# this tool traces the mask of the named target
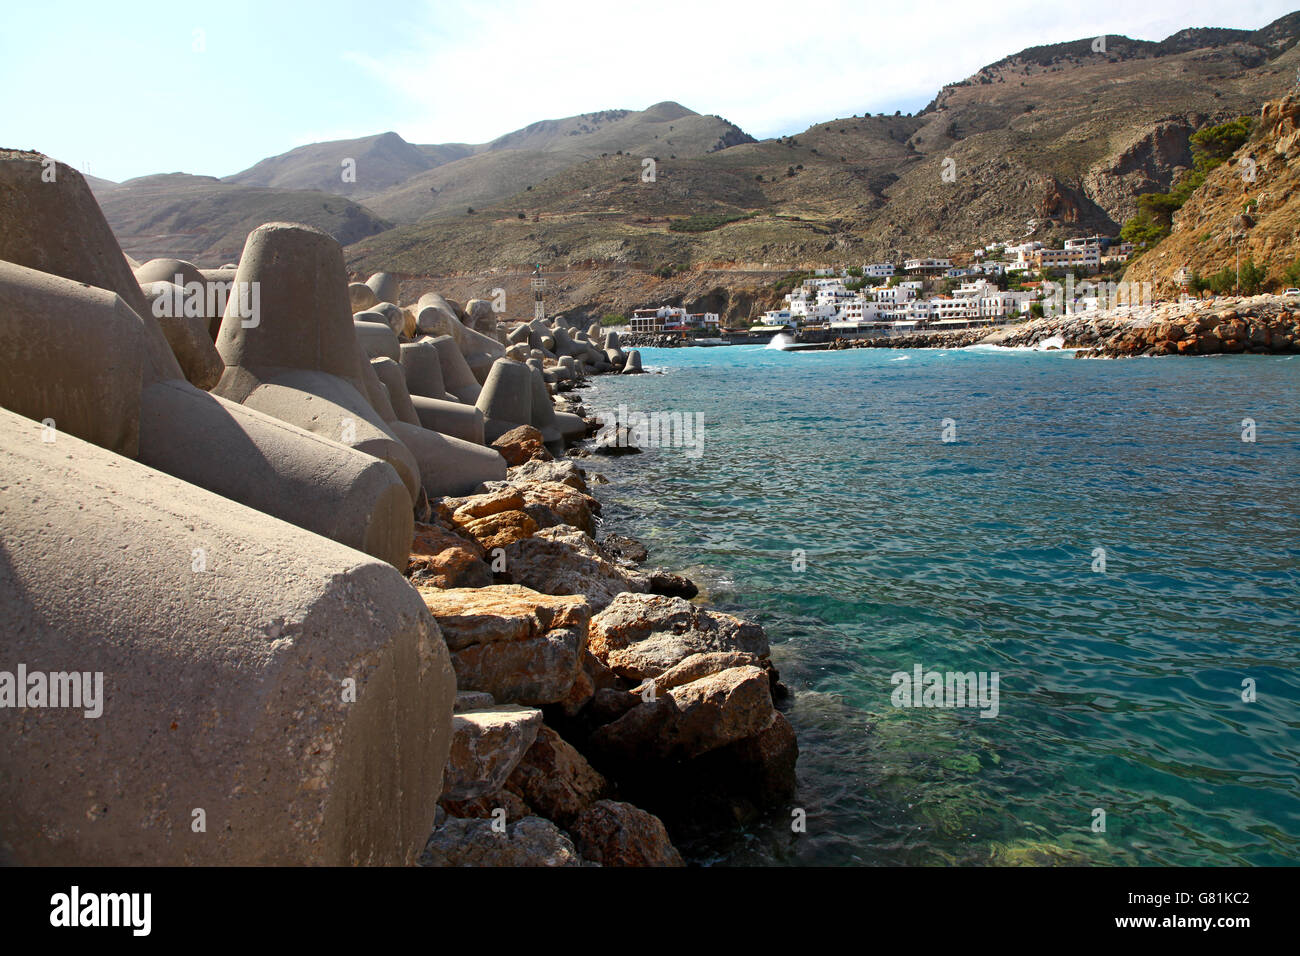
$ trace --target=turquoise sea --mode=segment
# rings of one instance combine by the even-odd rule
[[[672,447],[584,463],[613,482],[600,488],[607,528],[645,540],[653,562],[694,577],[711,606],[754,618],[766,627],[782,677],[795,693],[786,712],[800,739],[799,792],[793,805],[734,835],[686,848],[697,861],[718,864],[992,864],[1279,865],[1300,859],[1300,357],[1238,356],[1192,359],[1074,360],[1070,353],[979,349],[787,353],[756,347],[642,350],[650,375],[600,378],[581,395],[590,410],[700,414],[705,427],[702,454]],[[999,673],[999,714],[983,719],[974,708],[900,708],[891,703],[891,674],[926,670]],[[792,833],[792,810],[806,811],[807,833]],[[1255,442],[1242,441],[1244,418],[1254,421]]]

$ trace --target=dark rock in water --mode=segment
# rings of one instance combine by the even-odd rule
[[[648,550],[644,544],[628,536],[612,533],[605,536],[600,543],[606,550],[618,557],[623,558],[636,564],[644,562],[648,556]]]
[[[649,572],[648,589],[650,593],[688,599],[698,596],[698,587],[688,578],[682,575],[668,572],[661,569],[655,569]]]
[[[597,437],[593,450],[596,454],[617,455],[642,453],[636,440],[634,432],[626,426],[618,425],[610,432]]]

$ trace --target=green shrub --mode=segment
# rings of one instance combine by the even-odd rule
[[[1168,193],[1151,193],[1140,195],[1137,200],[1138,213],[1125,222],[1121,230],[1121,238],[1134,244],[1133,259],[1171,233],[1173,214],[1184,205],[1192,193],[1203,184],[1210,171],[1227,161],[1249,136],[1253,121],[1251,117],[1244,116],[1235,120],[1197,131],[1190,138],[1194,163],[1192,168],[1180,176]]]

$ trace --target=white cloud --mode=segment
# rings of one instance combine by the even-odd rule
[[[856,113],[915,109],[926,102],[943,86],[1026,46],[1118,33],[1156,40],[1186,26],[1227,25],[1255,28],[1286,12],[1284,3],[1243,3],[1225,14],[1221,3],[1148,3],[1137,14],[1129,3],[1099,3],[1079,8],[1014,0],[983,8],[966,3],[924,2],[870,6],[845,0],[806,0],[795,4],[770,1],[719,4],[695,0],[664,0],[629,4],[579,0],[562,4],[518,2],[472,3],[431,2],[395,55],[352,54],[349,58],[403,99],[411,117],[400,133],[415,142],[484,141],[538,120],[609,108],[641,109],[661,100],[675,100],[696,111],[719,113],[759,137],[797,131],[811,123]]]

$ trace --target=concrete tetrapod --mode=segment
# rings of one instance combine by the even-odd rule
[[[412,404],[402,367],[392,359],[380,357],[371,359],[370,364],[387,390],[389,400],[398,420],[415,425],[421,425],[420,420]]]
[[[445,400],[458,401],[457,397],[447,391],[444,381],[440,354],[432,339],[427,338],[411,343],[402,343],[400,347],[401,355],[400,360],[410,393],[413,397],[418,395]]]
[[[371,309],[380,301],[371,288],[364,283],[355,282],[349,284],[348,289],[350,305],[354,313]]]
[[[81,174],[65,164],[52,161],[46,168],[43,154],[0,149],[0,260],[118,293],[129,308],[148,320],[146,299],[98,204]],[[145,376],[148,381],[184,376],[156,320],[144,322]],[[54,181],[46,181],[47,169],[53,172]]]
[[[377,303],[387,302],[392,303],[397,302],[399,291],[397,278],[391,274],[380,272],[370,276],[365,284],[370,288],[376,298]]]
[[[624,366],[620,374],[635,374],[643,372],[639,350],[632,349],[626,352]]]
[[[485,418],[484,433],[487,442],[492,443],[503,434],[519,426],[532,423],[533,371],[526,365],[503,358],[495,362],[479,397],[476,406]]]
[[[449,402],[439,403],[453,410],[458,419],[443,423],[458,426],[465,438],[401,420],[394,410],[389,393],[372,364],[367,360],[362,363],[362,376],[372,404],[415,458],[420,471],[421,485],[426,495],[432,498],[467,493],[483,481],[503,480],[506,476],[506,463],[497,450],[483,447],[482,415],[474,407]],[[422,403],[436,400],[420,398]]]
[[[224,366],[209,334],[209,320],[200,312],[191,308],[187,289],[164,279],[143,284],[142,288],[151,313],[157,321],[187,380],[200,389],[208,390],[215,386],[224,370]],[[203,297],[206,285],[201,280],[192,286]]]
[[[418,498],[420,483],[416,459],[368,402],[361,376],[355,324],[350,313],[341,246],[325,232],[295,223],[268,223],[249,233],[237,274],[237,282],[259,284],[261,308],[255,323],[243,319],[235,301],[229,302],[216,345],[227,367],[214,393],[389,462],[404,482],[413,502]]]
[[[6,489],[0,492],[0,628],[7,656],[32,674],[60,673],[83,679],[60,684],[74,706],[35,706],[10,712],[0,726],[0,856],[19,865],[391,865],[412,864],[432,826],[449,747],[456,683],[442,634],[421,599],[397,571],[360,553],[67,435],[44,444],[39,424],[0,409],[0,451],[6,463]],[[86,598],[86,561],[111,585]]]
[[[303,430],[288,427],[268,430],[263,416],[188,385],[91,192],[79,172],[55,163],[56,183],[42,183],[39,154],[0,154],[0,223],[15,209],[24,209],[37,220],[0,231],[1,258],[20,263],[36,262],[53,273],[46,278],[47,314],[55,329],[96,312],[80,312],[84,302],[70,291],[80,283],[117,293],[140,325],[140,375],[124,383],[131,391],[119,400],[141,410],[130,427],[138,431],[138,459],[145,464],[320,533],[334,535],[347,544],[405,568],[412,524],[410,505],[391,493],[398,476],[387,466],[375,470],[367,456],[339,458],[337,446],[325,446]],[[92,353],[83,349],[80,334],[66,338],[48,336],[46,346],[65,346],[69,354],[49,364],[45,392],[33,392],[34,412],[75,426],[77,413],[50,401],[51,388],[68,400],[80,400],[86,393],[65,374]],[[112,437],[113,424],[109,435],[81,432],[87,437],[127,452],[130,445]],[[102,364],[121,363],[124,344],[106,350],[97,357]],[[104,409],[82,408],[80,415],[112,416],[113,400],[104,396]],[[46,236],[67,230],[66,241],[48,242]],[[24,377],[6,369],[5,380],[22,384]]]
[[[386,357],[396,361],[400,360],[400,343],[397,336],[388,325],[354,318],[354,327],[357,338],[367,356],[367,360],[379,357]]]
[[[200,270],[206,286],[207,301],[214,305],[204,308],[209,314],[209,332],[211,339],[215,342],[223,319],[226,305],[235,289],[234,284],[237,267],[224,267],[216,270]]]
[[[369,554],[403,571],[408,561],[414,523],[410,492],[390,465],[375,457],[294,426],[268,414],[217,398],[179,381],[154,383],[143,390],[140,400],[141,461],[171,475]]]
[[[391,425],[397,435],[403,439],[416,457],[421,470],[423,488],[430,498],[467,495],[482,482],[504,480],[508,474],[506,461],[497,450],[453,436],[398,421]]]
[[[451,336],[440,336],[431,340],[438,351],[444,381],[447,391],[463,402],[475,405],[481,391],[481,385],[474,376],[461,351]]]
[[[406,317],[404,312],[392,302],[385,301],[377,304],[369,310],[383,316],[384,320],[396,336],[400,336],[405,332]]]
[[[530,424],[541,432],[543,442],[549,451],[557,457],[562,457],[564,449],[563,437],[556,420],[556,414],[542,374],[536,369],[528,368],[529,378],[531,383]]]
[[[0,261],[0,405],[38,421],[50,421],[52,428],[132,458],[138,454],[140,393],[143,370],[144,322],[116,293]]]
[[[422,427],[446,434],[474,444],[485,445],[485,418],[476,406],[457,402],[433,399],[423,396],[411,396],[410,400]]]

